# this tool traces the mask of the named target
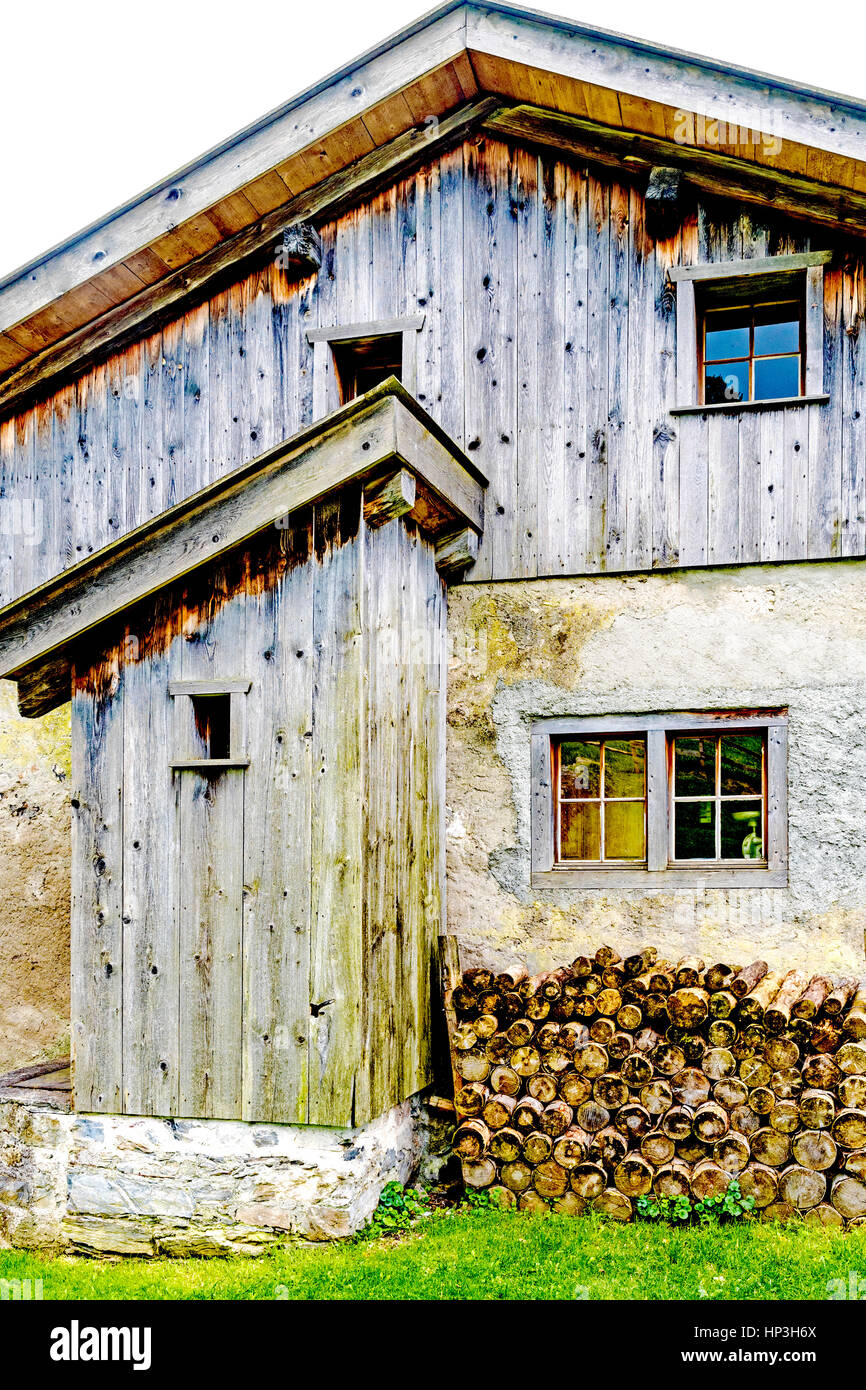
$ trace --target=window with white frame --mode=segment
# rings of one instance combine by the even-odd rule
[[[725,886],[785,883],[787,875],[786,791],[787,718],[784,711],[726,711],[536,720],[532,730],[532,874],[534,884],[590,886],[638,885],[664,879],[674,888],[711,880]]]

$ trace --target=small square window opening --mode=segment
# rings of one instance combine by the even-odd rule
[[[403,336],[400,332],[333,344],[333,351],[339,385],[341,403],[344,404],[370,390],[389,377],[394,376],[402,381]]]
[[[196,756],[203,759],[229,759],[231,755],[231,695],[227,693],[209,694],[200,694],[191,696],[196,739],[200,745],[196,752]]]

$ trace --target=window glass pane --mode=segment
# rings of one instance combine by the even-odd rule
[[[601,859],[600,846],[600,808],[597,802],[560,803],[560,859],[597,860]]]
[[[721,739],[720,762],[720,789],[722,795],[761,795],[763,790],[762,783],[761,753],[763,740],[760,735],[723,735]]]
[[[705,385],[704,404],[735,403],[749,398],[749,365],[747,360],[740,362],[729,362],[713,367],[707,367],[705,373]]]
[[[754,350],[755,355],[766,355],[782,353],[797,353],[800,349],[800,311],[796,301],[783,304],[757,307],[755,317]]]
[[[645,745],[643,740],[613,740],[605,741],[604,763],[605,767],[604,797],[643,797],[645,793]]]
[[[721,802],[721,856],[726,859],[743,859],[763,858],[762,829],[762,804],[760,800],[752,802]]]
[[[588,798],[600,796],[600,741],[580,742],[561,742],[560,749],[560,797],[565,798]]]
[[[645,808],[643,801],[605,803],[605,859],[630,859],[643,860],[645,856]]]
[[[749,354],[749,316],[741,311],[724,311],[722,312],[708,312],[706,316],[705,361],[740,357]]]
[[[715,795],[715,736],[707,737],[678,737],[674,739],[675,771],[674,791],[676,796],[692,796],[704,794]]]
[[[715,859],[715,803],[710,801],[675,803],[675,859]]]
[[[799,356],[792,357],[756,359],[754,364],[755,400],[764,400],[795,396],[800,395],[800,361]]]

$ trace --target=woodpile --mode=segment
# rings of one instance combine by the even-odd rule
[[[641,1195],[712,1197],[723,1193],[734,1176],[761,1216],[848,1227],[866,1223],[866,991],[857,980],[834,981],[795,970],[771,972],[763,960],[738,968],[689,957],[674,963],[661,960],[652,946],[623,959],[611,946],[601,946],[593,956],[578,956],[571,965],[531,978],[525,973],[467,969],[446,995],[456,1120],[454,1144],[467,1186],[496,1190],[507,1205],[579,1215],[589,1207],[618,1221],[630,1221]]]

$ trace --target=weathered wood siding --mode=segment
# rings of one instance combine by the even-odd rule
[[[325,256],[320,274],[294,285],[276,265],[259,270],[16,419],[0,423],[0,596],[4,603],[314,419],[328,404],[327,353],[315,369],[306,329],[425,312],[425,326],[417,336],[417,396],[491,479],[485,532],[474,580],[866,554],[866,332],[860,330],[866,289],[862,249],[840,240],[825,279],[825,382],[830,404],[709,416],[674,416],[676,339],[673,297],[665,292],[665,270],[673,264],[746,258],[828,247],[828,233],[768,214],[763,222],[733,203],[694,205],[675,239],[655,244],[645,237],[642,194],[615,176],[485,139],[456,149],[322,228]]]
[[[365,1122],[429,1082],[430,962],[440,923],[444,596],[432,546],[409,520],[366,528],[358,488],[345,490],[266,535],[245,555],[234,556],[142,606],[110,645],[76,662],[73,707],[74,778],[73,1036],[76,1108],[83,1110],[344,1125]],[[170,769],[180,738],[170,681],[249,679],[243,709],[249,766],[212,773]]]

